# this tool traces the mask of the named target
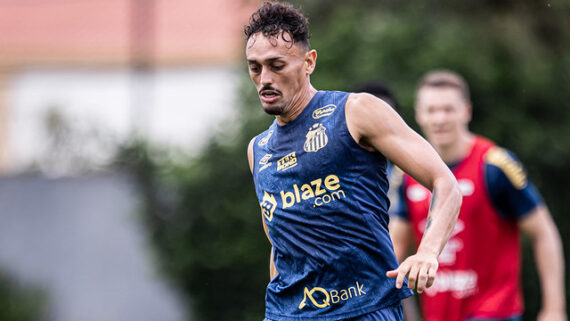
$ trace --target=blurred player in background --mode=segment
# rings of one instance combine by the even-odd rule
[[[315,68],[317,53],[310,48],[307,19],[290,5],[279,2],[267,2],[253,14],[245,31],[247,40],[246,55],[250,76],[258,92],[262,107],[268,113],[275,116],[275,121],[267,130],[252,139],[248,147],[248,158],[261,211],[264,229],[272,245],[270,257],[270,281],[266,291],[266,320],[365,321],[402,321],[400,300],[412,294],[404,285],[404,277],[408,275],[409,287],[421,292],[432,284],[437,270],[437,258],[453,229],[462,199],[455,178],[426,140],[411,130],[387,104],[371,95],[332,91],[318,91],[310,84],[310,76]],[[398,265],[388,231],[388,208],[386,166],[387,158],[438,194],[433,201],[430,220],[417,252]]]
[[[428,72],[420,82],[417,90],[415,106],[416,120],[426,137],[455,175],[463,195],[463,203],[457,223],[449,241],[439,257],[439,268],[436,281],[420,298],[425,320],[429,321],[522,320],[523,306],[520,282],[521,263],[519,230],[527,234],[532,242],[542,290],[542,307],[538,316],[539,321],[563,321],[567,320],[565,304],[563,253],[560,237],[547,208],[538,192],[530,181],[520,161],[509,151],[480,136],[471,133],[468,128],[472,111],[468,86],[462,77],[453,72],[444,70]],[[407,254],[412,234],[418,241],[422,237],[430,204],[430,192],[407,175],[395,170],[391,179],[398,197],[393,199],[390,229],[397,256],[401,261]]]

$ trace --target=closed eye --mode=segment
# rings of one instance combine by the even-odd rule
[[[260,71],[260,66],[256,64],[249,64],[249,68],[250,72],[255,73],[259,73]]]
[[[283,69],[285,65],[284,64],[281,64],[277,65],[272,65],[272,69],[275,71],[279,71]]]

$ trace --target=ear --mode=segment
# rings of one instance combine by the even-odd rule
[[[414,102],[414,116],[416,124],[422,126],[424,118],[422,116],[420,108],[418,98],[419,92],[420,91],[416,92],[416,96]]]
[[[421,126],[422,124],[422,117],[421,117],[419,109],[417,105],[415,106],[414,107],[414,114],[416,123]]]
[[[466,102],[465,104],[466,110],[465,109],[466,117],[466,122],[468,125],[472,119],[472,106],[470,102]]]
[[[418,88],[415,93],[414,102],[414,116],[416,124],[420,125],[421,128],[423,122],[423,118],[421,114],[423,110],[420,110],[420,95],[422,92],[423,88]]]
[[[317,54],[316,50],[312,49],[305,54],[306,74],[307,75],[311,75],[314,70],[316,66]]]

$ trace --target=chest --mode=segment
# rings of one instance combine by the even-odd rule
[[[461,221],[467,224],[477,224],[485,214],[492,206],[489,199],[484,178],[483,167],[483,163],[475,160],[456,169],[453,172],[462,194],[462,204],[459,216]],[[425,225],[425,221],[431,205],[432,195],[430,191],[409,177],[404,192],[407,203],[410,219],[416,227],[416,232],[423,232]]]
[[[314,180],[324,179],[331,174],[341,171],[347,166],[349,156],[343,142],[346,138],[341,128],[335,126],[334,119],[327,121],[307,121],[299,124],[293,128],[286,130],[272,130],[270,140],[263,145],[263,139],[259,140],[262,144],[257,148],[254,167],[256,182],[266,190],[273,187],[280,188],[300,182],[309,183]]]

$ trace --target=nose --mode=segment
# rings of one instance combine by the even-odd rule
[[[261,85],[269,85],[273,83],[273,75],[271,71],[267,68],[263,68],[260,75],[260,79]]]
[[[441,124],[445,123],[446,119],[446,114],[444,111],[441,110],[435,111],[432,116],[432,122],[437,125],[441,125]]]

